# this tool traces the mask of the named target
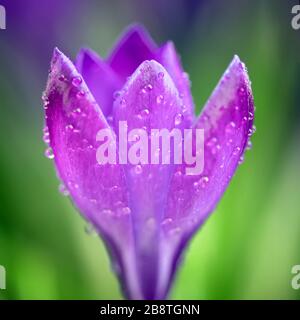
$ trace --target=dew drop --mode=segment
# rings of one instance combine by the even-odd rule
[[[233,139],[229,139],[226,143],[227,147],[228,146],[232,145],[233,141]]]
[[[49,131],[48,126],[45,126],[43,129],[43,133],[45,134],[49,134]]]
[[[82,82],[82,78],[79,76],[77,76],[73,78],[72,81],[72,85],[76,87],[78,87]]]
[[[202,176],[204,177],[201,177],[199,181],[194,182],[193,186],[196,192],[199,192],[206,187],[209,181],[209,178],[206,176]]]
[[[239,90],[239,94],[240,96],[244,96],[245,94],[245,88],[244,87],[240,87]]]
[[[137,175],[141,174],[143,170],[141,165],[136,165],[134,168],[135,175],[136,173]]]
[[[50,140],[49,133],[44,133],[43,135],[43,139],[44,143],[49,144]]]
[[[163,220],[161,224],[163,226],[171,224],[173,221],[173,219],[171,218],[167,218]]]
[[[60,75],[58,78],[59,81],[64,82],[66,79],[67,78],[63,75]]]
[[[249,140],[248,140],[246,148],[248,150],[252,149],[252,142]]]
[[[109,209],[103,209],[101,212],[101,214],[106,215],[112,215],[113,213],[113,211]]]
[[[159,72],[158,74],[158,78],[161,79],[165,78],[164,77],[164,72]]]
[[[244,116],[242,119],[242,123],[246,123],[248,121],[248,117]]]
[[[144,117],[145,117],[149,115],[150,113],[149,109],[144,109],[139,113]]]
[[[54,154],[52,148],[50,147],[46,149],[45,152],[45,156],[49,159],[53,159],[54,158]]]
[[[183,119],[183,115],[180,113],[176,115],[175,118],[174,122],[176,126],[181,124],[181,123]]]
[[[235,132],[234,128],[235,130],[236,126],[235,122],[232,121],[230,122],[226,125],[225,132],[228,134],[233,134]]]
[[[180,171],[176,171],[174,175],[177,179],[178,178],[182,177],[182,172]]]
[[[69,192],[65,185],[64,184],[60,184],[59,187],[59,191],[62,195],[67,196],[69,196]]]
[[[147,92],[148,91],[151,91],[153,88],[154,87],[150,84],[149,83],[146,87]]]
[[[205,188],[209,181],[209,178],[207,176],[203,176],[199,181],[200,182],[200,186],[203,188]]]
[[[127,106],[126,105],[126,102],[124,98],[123,97],[120,101],[120,105],[123,107]]]
[[[82,90],[81,90],[77,92],[76,97],[79,99],[83,98],[85,96],[85,92]]]
[[[158,95],[160,96],[157,96],[156,100],[157,104],[161,104],[164,99],[163,95]]]
[[[113,95],[113,98],[116,100],[121,94],[121,92],[119,91],[115,91]]]
[[[68,131],[73,131],[74,128],[72,124],[69,124],[65,126],[65,129]]]
[[[251,112],[249,112],[248,116],[248,120],[253,120],[254,118],[254,114]]]
[[[131,213],[131,209],[128,207],[124,207],[120,209],[120,213],[123,215],[129,215]]]
[[[233,152],[234,157],[235,156],[239,155],[239,154],[241,150],[241,148],[239,147],[235,147],[234,151]]]
[[[86,233],[86,234],[91,235],[95,235],[97,234],[96,230],[92,224],[87,224],[84,229]]]
[[[238,164],[242,164],[244,161],[244,157],[242,154],[239,159]]]

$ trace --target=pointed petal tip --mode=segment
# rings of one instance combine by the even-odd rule
[[[81,72],[83,67],[83,65],[86,59],[89,61],[93,60],[91,61],[98,63],[101,59],[99,55],[93,50],[89,48],[85,47],[81,47],[77,55],[74,63],[79,72]]]
[[[142,37],[145,35],[149,36],[149,34],[146,28],[143,24],[138,22],[133,22],[135,23],[132,23],[126,27],[123,33],[123,36],[127,35],[128,36],[129,36],[136,33],[137,34]]]

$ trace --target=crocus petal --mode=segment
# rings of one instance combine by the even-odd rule
[[[167,192],[174,167],[170,165],[157,164],[147,164],[137,165],[127,164],[125,167],[127,186],[130,196],[129,203],[132,213],[137,260],[137,267],[142,287],[143,297],[147,299],[163,298],[164,294],[157,289],[162,286],[158,283],[160,269],[159,258],[159,247],[160,227],[164,214],[167,198]],[[166,129],[171,130],[176,127],[180,131],[184,122],[181,112],[182,100],[171,78],[162,65],[153,60],[143,62],[135,72],[125,86],[119,98],[115,101],[114,112],[115,131],[121,120],[128,123],[128,131],[138,128],[146,129],[150,135],[150,129]],[[148,145],[149,154],[146,163],[150,163],[150,145]],[[146,142],[148,144],[148,136]]]
[[[185,73],[181,65],[180,59],[177,53],[173,42],[169,41],[164,45],[160,49],[158,55],[158,59],[160,62],[166,69],[172,78],[182,98],[183,102],[183,107],[186,114],[193,120],[194,114],[194,106],[193,99],[191,94],[189,77],[187,73]]]
[[[103,113],[106,117],[110,115],[112,111],[113,100],[113,96],[115,92],[121,88],[122,82],[118,75],[112,70],[110,66],[103,61],[96,53],[89,49],[82,49],[79,53],[75,64],[78,71],[81,74],[90,90],[101,109]]]
[[[97,163],[96,156],[97,143],[96,138],[97,132],[101,129],[110,129],[102,112],[84,82],[79,80],[81,76],[69,59],[56,49],[52,60],[51,69],[44,98],[46,111],[46,124],[49,131],[50,145],[53,151],[56,167],[60,178],[68,190],[75,204],[87,220],[92,224],[105,240],[113,259],[114,264],[123,282],[128,285],[127,290],[139,297],[139,290],[135,271],[131,220],[128,205],[128,198],[123,174],[119,165],[101,165]]]
[[[194,127],[204,129],[205,140],[204,155],[204,171],[199,175],[193,176],[185,175],[186,165],[179,166],[174,174],[169,193],[168,207],[166,213],[164,240],[160,242],[162,247],[161,252],[168,253],[161,256],[163,268],[168,275],[175,271],[177,263],[182,251],[188,240],[214,209],[225,190],[239,164],[242,160],[249,139],[253,131],[253,120],[254,114],[253,99],[249,80],[246,69],[236,55],[208,101]]]
[[[147,31],[140,25],[132,25],[128,29],[117,43],[110,56],[108,59],[108,63],[115,72],[122,77],[125,82],[126,77],[130,76],[143,61],[148,60],[155,59],[156,46]]]

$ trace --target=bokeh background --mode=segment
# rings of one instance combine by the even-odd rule
[[[140,22],[148,28],[154,39],[160,43],[172,38],[181,54],[183,64],[191,79],[194,99],[199,112],[234,54],[238,54],[246,64],[252,81],[256,107],[256,133],[253,138],[253,149],[246,154],[246,161],[239,169],[217,209],[193,240],[187,252],[170,296],[173,299],[300,299],[300,292],[291,288],[291,266],[300,263],[300,77],[300,32],[291,28],[291,8],[299,1],[277,0],[226,0],[123,1],[35,0],[0,0],[7,10],[7,30],[0,30],[0,206],[0,264],[7,269],[7,290],[0,290],[0,299],[122,299],[117,281],[111,270],[107,254],[101,240],[89,232],[85,222],[73,207],[68,198],[58,192],[58,183],[52,162],[44,157],[45,146],[42,141],[43,113],[41,95],[45,86],[52,51],[55,45],[73,59],[81,46],[89,46],[105,57],[123,28],[133,22]]]

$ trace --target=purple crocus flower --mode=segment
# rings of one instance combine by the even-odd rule
[[[225,190],[250,143],[249,139],[254,131],[253,123],[254,111],[252,92],[245,65],[235,56],[208,101],[199,117],[195,116],[188,76],[183,70],[172,41],[158,47],[141,26],[132,26],[121,38],[108,58],[103,59],[89,49],[81,50],[74,64],[58,49],[54,50],[48,82],[44,97],[46,115],[45,140],[50,145],[46,152],[47,156],[54,159],[58,174],[64,185],[64,193],[68,193],[83,216],[97,231],[106,243],[115,269],[127,297],[133,299],[162,299],[167,296],[181,256],[192,236],[214,209]],[[95,140],[99,129],[108,129],[117,140],[117,129],[119,121],[127,121],[128,128],[143,128],[148,131],[152,128],[181,128],[204,128],[204,170],[198,175],[185,175],[186,163],[177,165],[151,164],[126,165],[116,164],[99,164],[95,158],[99,142]]]

